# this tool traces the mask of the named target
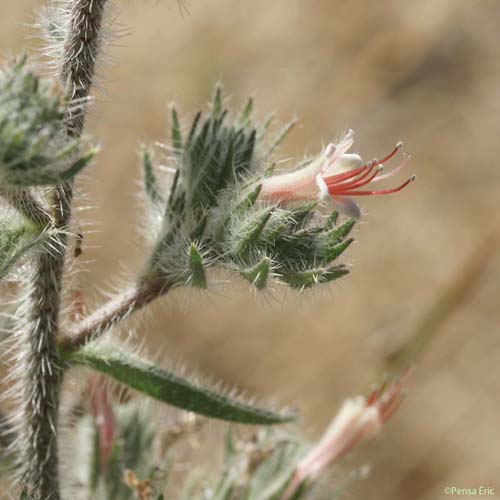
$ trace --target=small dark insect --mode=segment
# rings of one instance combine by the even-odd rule
[[[83,253],[82,244],[83,246],[83,241],[84,237],[82,233],[77,233],[74,251],[74,257],[77,258]]]

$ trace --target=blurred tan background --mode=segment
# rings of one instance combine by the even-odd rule
[[[286,0],[267,1],[191,0],[188,14],[181,15],[175,0],[147,1],[117,1],[117,20],[127,35],[114,41],[105,66],[101,66],[100,91],[89,122],[89,130],[104,146],[97,164],[84,184],[93,208],[81,214],[80,222],[99,221],[86,236],[87,271],[82,282],[94,297],[124,274],[140,268],[142,251],[139,239],[140,204],[135,193],[140,177],[136,156],[139,141],[160,140],[165,136],[167,103],[175,101],[184,113],[193,113],[209,99],[215,81],[222,80],[236,107],[253,93],[261,118],[273,110],[283,122],[297,113],[302,121],[283,146],[283,158],[311,154],[348,127],[356,129],[355,150],[369,158],[382,156],[400,139],[412,157],[408,172],[418,174],[418,181],[400,195],[361,200],[366,213],[356,231],[357,243],[347,251],[353,273],[341,283],[311,294],[275,296],[275,300],[256,298],[242,285],[225,294],[219,287],[204,298],[168,297],[155,307],[146,336],[153,351],[160,349],[172,358],[263,398],[279,395],[279,401],[302,409],[304,427],[311,437],[318,435],[337,410],[343,398],[368,391],[379,378],[384,356],[403,342],[447,288],[466,279],[462,299],[435,331],[434,339],[417,364],[405,403],[377,440],[350,460],[356,464],[371,463],[373,473],[352,491],[351,498],[442,500],[444,486],[496,488],[495,497],[500,497],[500,329],[498,245],[500,181],[500,2],[493,0],[424,0],[417,2],[388,1]],[[2,0],[0,8],[0,51],[16,53],[32,32],[25,24],[33,21],[34,0]]]

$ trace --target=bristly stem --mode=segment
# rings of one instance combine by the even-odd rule
[[[58,345],[59,317],[62,281],[67,243],[67,229],[70,221],[73,192],[71,181],[54,187],[52,198],[54,224],[58,231],[52,246],[61,249],[56,252],[42,251],[37,259],[31,295],[31,310],[27,332],[25,363],[23,374],[23,401],[22,430],[23,450],[21,458],[23,470],[23,484],[30,498],[37,500],[57,500],[61,498],[59,482],[57,439],[59,396],[62,379],[62,365]],[[71,13],[64,44],[61,72],[61,81],[72,99],[79,105],[79,109],[71,111],[67,118],[67,134],[72,137],[80,137],[84,127],[86,105],[94,77],[96,59],[99,51],[104,10],[107,0],[68,0],[68,9]]]
[[[153,301],[157,298],[166,294],[170,287],[159,279],[158,281],[145,281],[120,294],[114,299],[100,307],[81,322],[80,321],[78,329],[69,332],[60,342],[60,348],[63,353],[74,350],[97,338],[117,324]]]

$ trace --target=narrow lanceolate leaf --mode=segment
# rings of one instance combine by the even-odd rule
[[[213,103],[213,112],[214,116],[216,116],[220,114],[222,110],[222,89],[221,85],[217,85],[215,91],[215,93]]]
[[[187,140],[185,147],[185,150],[189,148],[192,142],[194,136],[197,130],[199,122],[201,118],[202,112],[198,111],[195,116],[192,123]]]
[[[347,237],[353,228],[356,222],[353,218],[345,222],[337,228],[329,231],[326,235],[325,240],[330,244],[335,244],[339,243],[346,237]]]
[[[331,262],[340,256],[351,244],[355,240],[352,238],[348,238],[340,243],[331,245],[327,247],[322,251],[324,259]]]
[[[86,154],[75,161],[67,170],[63,172],[58,176],[57,175],[54,177],[54,181],[57,182],[69,180],[76,176],[81,171],[89,165],[98,151],[97,147],[89,150]]]
[[[343,265],[339,265],[335,266],[332,266],[328,268],[320,268],[295,272],[283,272],[280,276],[281,280],[294,288],[303,289],[311,287],[315,285],[332,281],[343,276],[349,272]]]
[[[261,290],[267,286],[271,265],[271,259],[268,257],[263,257],[257,264],[249,269],[240,272],[241,276],[248,281],[253,285],[259,290]]]
[[[248,125],[253,109],[253,99],[251,98],[250,97],[240,116],[238,122],[239,125],[244,127]]]
[[[205,268],[202,255],[199,252],[195,243],[192,243],[189,250],[189,267],[190,271],[189,280],[189,284],[195,287],[200,288],[206,288],[207,284]]]
[[[249,254],[252,246],[256,244],[263,230],[270,218],[274,210],[274,207],[269,207],[257,213],[246,222],[241,229],[237,239],[234,254],[237,257],[246,258]]]
[[[278,134],[267,150],[266,156],[268,156],[274,152],[283,141],[296,124],[298,120],[293,120],[285,125],[278,133]]]
[[[144,179],[144,184],[146,193],[151,201],[154,205],[158,205],[163,204],[163,200],[158,186],[156,176],[154,170],[153,163],[151,157],[150,151],[145,147],[142,152],[142,160]]]
[[[293,210],[291,214],[292,216],[292,223],[291,228],[296,230],[307,226],[311,221],[313,217],[319,201],[313,201],[305,203],[301,206]]]
[[[181,129],[179,121],[177,112],[175,108],[176,107],[172,107],[172,143],[174,148],[176,152],[180,152],[182,148],[182,138]]]
[[[188,411],[214,418],[246,424],[267,425],[282,423],[292,420],[294,416],[288,413],[278,413],[246,404],[221,394],[216,393],[196,385],[171,373],[159,368],[148,362],[121,351],[113,346],[96,346],[88,345],[79,351],[67,356],[67,360],[70,364],[87,365],[105,374],[129,387],[160,401]]]
[[[325,229],[331,229],[335,226],[339,216],[339,212],[335,210],[331,212],[331,213],[326,219],[324,225]]]
[[[255,203],[260,193],[262,188],[262,184],[258,184],[242,201],[238,206],[237,208],[240,210],[245,210],[253,206]]]

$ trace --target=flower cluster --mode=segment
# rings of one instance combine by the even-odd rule
[[[2,187],[14,188],[32,186],[51,185],[71,178],[88,165],[95,154],[95,150],[91,150],[79,157],[80,139],[69,137],[66,131],[66,119],[68,114],[77,112],[59,87],[52,82],[40,79],[29,66],[27,59],[24,56],[0,72],[0,183]]]

